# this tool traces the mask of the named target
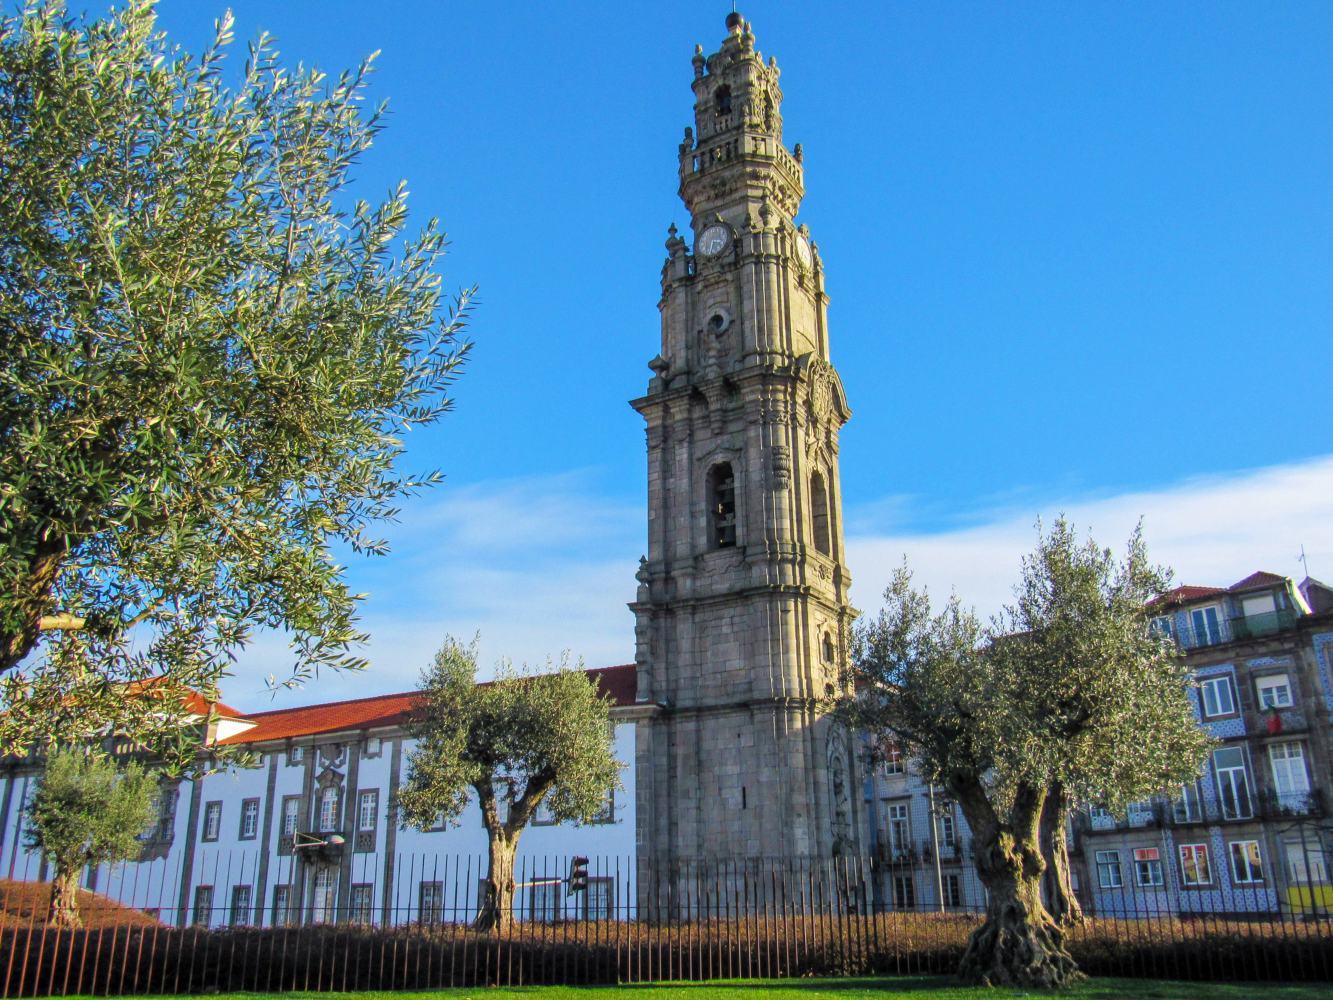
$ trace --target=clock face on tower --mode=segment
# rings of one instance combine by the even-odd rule
[[[724,252],[730,241],[730,233],[726,226],[715,223],[706,227],[700,235],[696,244],[696,254],[705,257],[715,257]]]
[[[813,261],[813,256],[810,244],[807,238],[803,235],[798,234],[795,241],[795,249],[798,260],[802,267],[807,270],[811,268]]]

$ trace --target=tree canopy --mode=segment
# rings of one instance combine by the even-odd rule
[[[77,892],[78,879],[83,867],[136,858],[140,850],[139,837],[154,819],[159,785],[155,779],[134,763],[119,764],[101,754],[59,749],[48,757],[28,807],[27,846],[43,851],[54,866],[49,921],[58,926],[79,926]]]
[[[305,679],[323,667],[359,667],[356,600],[330,547],[368,554],[385,550],[372,532],[401,498],[438,477],[397,471],[403,432],[441,416],[468,348],[461,336],[471,293],[444,296],[438,271],[446,240],[433,219],[416,236],[407,236],[407,190],[401,184],[381,205],[350,200],[352,168],[381,127],[381,108],[365,108],[368,62],[333,79],[314,69],[285,69],[266,35],[252,43],[233,85],[224,81],[223,62],[233,38],[230,14],[217,21],[215,41],[196,58],[172,46],[155,26],[154,0],[129,0],[101,20],[71,18],[60,0],[32,0],[0,25],[0,464],[0,750],[20,750],[55,730],[71,739],[112,729],[186,753],[174,698],[126,699],[124,684],[155,676],[215,698],[217,678],[256,629],[281,630],[291,642],[291,679]]]
[[[476,642],[466,646],[449,637],[423,675],[423,697],[410,728],[418,743],[408,756],[408,776],[397,797],[402,822],[427,829],[441,817],[455,823],[475,795],[491,843],[488,890],[476,922],[481,929],[503,927],[509,919],[513,888],[513,861],[521,834],[543,802],[554,821],[592,822],[603,812],[608,798],[620,784],[621,763],[614,754],[609,713],[610,703],[587,673],[563,663],[559,669],[540,674],[522,673],[503,663],[492,682],[477,684]]]
[[[1135,532],[1119,560],[1060,519],[1025,560],[1014,603],[986,627],[954,596],[936,613],[926,592],[914,589],[906,567],[895,574],[879,616],[857,626],[853,660],[860,691],[840,707],[846,721],[880,738],[871,746],[900,745],[928,781],[939,783],[958,803],[974,835],[978,873],[989,892],[987,923],[974,935],[962,966],[968,978],[995,984],[1061,985],[1076,973],[1041,894],[1041,874],[1062,860],[1064,820],[1071,802],[1092,801],[1118,806],[1197,777],[1209,741],[1196,722],[1187,693],[1190,675],[1176,649],[1149,629],[1150,601],[1167,585],[1167,574],[1149,564],[1140,532]]]

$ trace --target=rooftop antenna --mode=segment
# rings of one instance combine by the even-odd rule
[[[1298,557],[1298,561],[1302,562],[1306,578],[1310,577],[1307,558],[1303,544],[1300,546],[1300,554]]]

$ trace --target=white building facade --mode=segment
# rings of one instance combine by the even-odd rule
[[[144,835],[140,860],[86,869],[81,882],[86,889],[174,926],[285,925],[338,921],[381,925],[470,919],[486,864],[487,834],[474,802],[457,821],[422,830],[399,824],[394,803],[414,744],[406,726],[417,697],[413,692],[245,715],[225,705],[213,705],[212,744],[247,751],[251,766],[229,766],[192,778],[163,781],[158,820]],[[634,665],[588,671],[612,702],[613,752],[624,763],[620,783],[597,822],[585,825],[547,822],[542,810],[522,836],[518,857],[518,881],[544,883],[520,888],[515,911],[532,919],[602,918],[633,913],[633,901],[623,889],[633,868],[635,840],[635,722]],[[0,875],[29,882],[51,877],[44,858],[25,844],[26,806],[40,771],[28,761],[9,761],[0,777]],[[562,881],[574,856],[588,857],[589,891],[570,896]]]

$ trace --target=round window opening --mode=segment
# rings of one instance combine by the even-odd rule
[[[708,320],[708,327],[714,334],[720,334],[726,331],[731,325],[732,319],[728,311],[722,307],[713,311]]]

